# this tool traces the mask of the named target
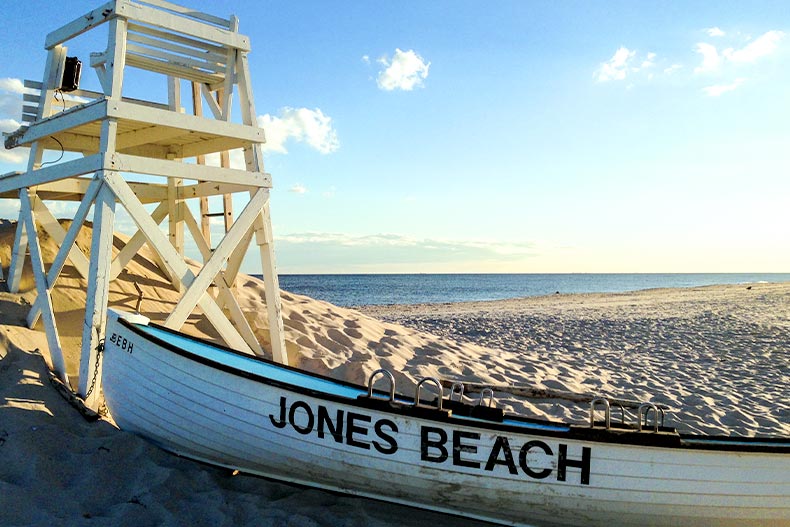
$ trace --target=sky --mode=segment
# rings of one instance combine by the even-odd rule
[[[506,272],[518,273],[677,272],[790,272],[790,17],[786,2],[616,2],[464,1],[386,2],[185,0],[180,3],[220,16],[236,14],[253,47],[249,58],[258,122],[266,130],[265,167],[274,179],[271,210],[279,273]],[[0,131],[14,131],[20,118],[20,79],[41,79],[46,55],[43,46],[46,34],[97,6],[101,2],[29,0],[21,4],[3,3],[0,32]],[[84,62],[82,87],[98,89],[98,81],[88,65],[90,51],[102,51],[106,35],[103,28],[68,49]],[[164,84],[128,81],[123,94],[157,100],[167,96]],[[0,173],[25,169],[26,152],[0,151]],[[17,203],[0,199],[0,217],[16,218]],[[119,215],[118,230],[132,230],[131,222]],[[69,208],[55,203],[56,215],[68,216]],[[253,258],[242,270],[256,272]]]

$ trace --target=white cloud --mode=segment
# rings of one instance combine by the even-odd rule
[[[378,74],[377,83],[379,88],[386,91],[398,90],[410,91],[417,87],[423,86],[423,81],[427,78],[429,71],[430,63],[425,60],[413,50],[403,51],[396,48],[395,52],[391,60],[385,57],[377,61],[386,68]]]
[[[20,126],[17,121],[21,118],[22,108],[22,98],[21,94],[24,93],[24,86],[21,80],[14,78],[2,78],[0,81],[0,126],[3,132],[8,132],[16,129]],[[12,128],[8,128],[12,122],[17,124]]]
[[[289,191],[290,192],[298,194],[304,194],[307,192],[307,188],[303,185],[299,183],[297,183],[290,188]]]
[[[704,30],[710,37],[721,37],[725,35],[725,32],[720,29],[721,28],[716,27],[712,27]]]
[[[332,186],[327,190],[322,193],[322,197],[330,199],[334,197],[336,193],[336,186]]]
[[[702,55],[703,60],[702,64],[694,69],[695,73],[703,73],[718,70],[721,64],[721,58],[715,46],[705,43],[698,43],[696,47],[697,52]]]
[[[601,64],[594,74],[594,76],[598,82],[605,82],[611,80],[622,80],[626,77],[629,64],[636,55],[636,51],[632,51],[624,47],[620,47],[610,60]]]
[[[676,71],[684,67],[680,64],[675,63],[668,67],[663,70],[664,74],[669,75],[673,74]]]
[[[703,88],[703,92],[707,95],[712,97],[716,97],[720,96],[725,93],[733,91],[745,82],[746,78],[737,78],[733,83],[727,84],[716,85],[710,86]]]
[[[24,93],[24,86],[23,82],[19,79],[15,78],[0,78],[0,90],[18,94]]]
[[[337,150],[340,145],[336,131],[332,125],[332,119],[324,114],[320,109],[311,110],[306,108],[294,108],[286,107],[281,110],[279,118],[268,114],[258,117],[259,125],[264,128],[267,142],[263,145],[265,150],[283,153],[287,153],[285,143],[290,139],[300,142],[305,142],[314,149],[324,154],[328,154]]]
[[[22,165],[28,160],[29,150],[28,148],[18,148],[11,150],[7,150],[0,145],[0,162],[16,165],[20,165],[15,169],[22,170],[26,167]]]
[[[730,48],[724,50],[723,55],[730,61],[737,63],[751,63],[764,56],[771,54],[778,48],[779,42],[783,39],[785,34],[781,31],[772,30],[767,32],[745,46],[741,49],[737,50]]]
[[[654,66],[655,64],[656,53],[650,52],[648,52],[646,58],[643,62],[641,66],[643,68],[648,68]]]
[[[785,35],[783,31],[773,30],[767,32],[738,50],[732,47],[724,49],[720,54],[715,46],[707,43],[698,43],[695,50],[702,55],[703,61],[701,65],[694,69],[695,73],[713,72],[719,70],[725,61],[736,64],[743,64],[754,63],[760,58],[775,52]]]
[[[531,254],[534,250],[534,244],[528,243],[514,243],[465,240],[420,239],[396,234],[353,235],[338,233],[306,232],[277,236],[275,240],[279,243],[302,244],[325,244],[338,247],[383,248],[413,248],[439,250],[445,252],[478,251],[505,256],[509,256]]]
[[[0,162],[16,165],[20,165],[17,169],[25,168],[20,166],[27,161],[29,152],[28,148],[21,147],[10,150],[6,150],[2,143],[2,137],[0,137]],[[20,127],[21,123],[14,119],[10,118],[4,118],[3,114],[5,109],[2,104],[2,96],[0,96],[0,124],[0,133],[5,132],[11,132],[16,130]]]
[[[370,58],[368,55],[363,55],[361,59],[363,63],[368,64],[370,64],[371,63]]]
[[[2,118],[0,115],[0,132],[11,132],[18,129],[20,127],[20,123],[14,119],[6,118]]]

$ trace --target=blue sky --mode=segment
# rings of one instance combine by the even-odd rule
[[[790,269],[789,202],[790,194],[790,17],[784,2],[409,2],[324,2],[192,1],[188,5],[218,15],[238,14],[241,32],[251,36],[250,62],[259,121],[267,132],[266,170],[273,175],[272,212],[279,272],[786,272]],[[0,19],[0,126],[7,132],[18,118],[18,78],[42,78],[45,34],[95,7],[94,2],[30,0]],[[127,94],[162,100],[164,87],[129,83]],[[0,172],[20,169],[22,155],[0,152]],[[88,53],[102,48],[89,42],[72,50],[87,64]],[[86,67],[82,85],[97,89],[95,75]],[[14,217],[12,202],[0,203],[0,217]]]

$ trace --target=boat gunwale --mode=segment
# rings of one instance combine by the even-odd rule
[[[144,330],[145,324],[136,324],[118,316],[116,322],[139,336],[177,355],[209,367],[216,368],[226,373],[312,397],[400,416],[420,418],[436,422],[489,430],[602,443],[690,450],[723,451],[754,453],[790,454],[790,439],[775,437],[655,433],[650,431],[639,432],[635,430],[591,428],[587,426],[527,417],[510,413],[504,414],[508,420],[545,427],[567,427],[566,431],[515,425],[489,420],[454,416],[430,407],[412,405],[415,398],[398,394],[398,399],[408,404],[392,404],[388,399],[361,397],[353,398],[302,386],[275,379],[223,363],[182,348]],[[366,394],[367,388],[350,382],[276,362],[270,359],[241,352],[232,348],[149,321],[147,325],[158,330],[195,342],[213,347],[223,352],[272,367],[354,389]],[[383,391],[373,390],[380,395],[386,395]]]

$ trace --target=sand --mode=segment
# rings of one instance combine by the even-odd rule
[[[371,372],[384,366],[395,374],[399,392],[412,393],[415,381],[425,376],[628,397],[667,404],[673,411],[666,417],[683,432],[790,436],[790,352],[790,284],[756,284],[602,295],[564,295],[494,302],[347,309],[291,293],[282,292],[287,345],[292,365],[363,384]],[[30,276],[24,277],[22,294],[0,293],[0,525],[291,525],[295,526],[458,525],[456,518],[239,475],[172,456],[113,426],[111,416],[89,424],[53,389],[48,380],[46,341],[41,330],[26,329],[24,319],[35,297]],[[144,248],[111,287],[110,303],[132,310],[137,298],[134,281],[145,290],[141,311],[156,321],[163,320],[178,298]],[[76,383],[78,349],[86,285],[68,265],[52,295],[72,383]],[[554,399],[523,402],[497,391],[498,404],[539,416],[585,421],[588,408]],[[237,280],[241,306],[262,343],[269,341],[261,281],[245,276]],[[14,225],[0,222],[0,259],[7,272]],[[200,316],[192,316],[183,331],[212,338],[213,330]],[[46,262],[54,256],[54,244],[44,236],[42,251]],[[91,231],[83,231],[77,243],[87,252]]]

